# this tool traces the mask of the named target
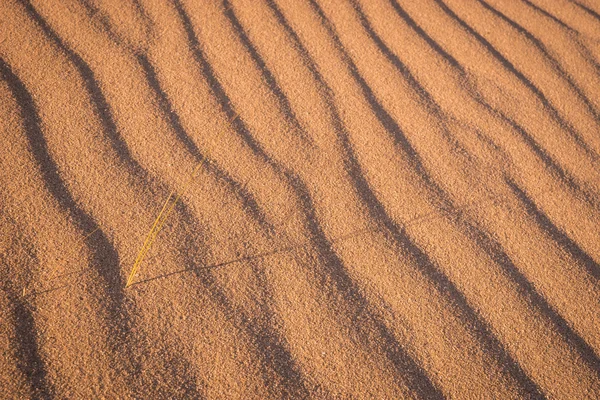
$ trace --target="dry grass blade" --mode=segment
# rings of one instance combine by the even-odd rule
[[[146,238],[142,247],[138,253],[132,269],[127,279],[126,288],[132,285],[136,273],[137,273],[142,262],[155,240],[158,234],[163,227],[165,223],[181,196],[187,189],[189,185],[195,176],[202,163],[199,163],[194,170],[188,179],[181,193],[179,193],[174,199],[175,190],[171,191],[164,204],[159,214],[155,220]]]

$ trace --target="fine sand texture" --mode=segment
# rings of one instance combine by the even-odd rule
[[[600,0],[0,0],[0,399],[600,399]]]

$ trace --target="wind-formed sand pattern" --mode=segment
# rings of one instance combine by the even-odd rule
[[[594,0],[2,0],[0,12],[0,398],[83,399],[272,399],[521,398],[591,399],[600,397],[600,5]]]

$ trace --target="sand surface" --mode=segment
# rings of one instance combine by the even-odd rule
[[[589,0],[1,0],[0,5],[0,399],[305,399],[391,399],[406,398],[505,399],[520,398],[595,399],[600,395],[600,1]],[[179,198],[141,263],[130,288],[124,286],[148,234],[170,193]]]

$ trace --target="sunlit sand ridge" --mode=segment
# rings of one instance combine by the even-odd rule
[[[0,398],[165,399],[212,398],[266,399],[525,398],[592,399],[600,396],[600,4],[593,0],[223,0],[4,0],[0,9]]]

